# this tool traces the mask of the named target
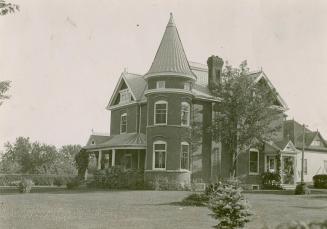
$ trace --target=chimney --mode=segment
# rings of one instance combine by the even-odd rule
[[[224,63],[223,59],[217,56],[212,55],[212,56],[208,58],[207,62],[208,68],[208,86],[210,90],[216,89],[221,83],[221,76],[222,68]]]

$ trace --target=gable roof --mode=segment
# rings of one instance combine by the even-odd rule
[[[284,132],[283,134],[285,139],[289,139],[290,140],[294,143],[295,147],[301,149],[303,144],[303,125],[294,120],[287,120],[285,121],[284,122]],[[322,136],[319,131],[312,131],[309,129],[305,127],[304,130],[304,135],[305,143],[304,145],[305,149],[311,149],[316,150],[327,151],[327,144],[325,140]],[[311,144],[316,137],[320,139],[324,146],[311,146]]]
[[[158,49],[149,71],[146,73],[145,78],[153,76],[166,75],[175,75],[182,76],[193,79],[196,79],[196,77],[191,70],[181,41],[176,27],[174,22],[172,13],[171,12],[169,21]]]
[[[111,106],[113,106],[116,99],[119,93],[120,88],[124,81],[132,96],[134,100],[135,101],[141,101],[143,98],[144,91],[146,87],[146,82],[143,77],[142,75],[132,73],[124,72],[123,72],[120,77],[117,83],[113,93],[107,106],[106,109],[110,109]]]

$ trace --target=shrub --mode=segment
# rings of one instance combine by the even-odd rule
[[[218,220],[217,228],[240,228],[244,227],[246,223],[250,221],[249,217],[252,215],[249,205],[247,201],[241,192],[241,188],[235,186],[230,184],[224,184],[218,186],[216,190],[210,195],[209,200],[208,206],[212,212],[211,216]]]
[[[181,204],[185,206],[206,206],[208,204],[209,198],[206,194],[202,193],[201,194],[195,193],[194,193],[185,198],[181,201]]]
[[[327,188],[327,174],[318,174],[314,176],[313,179],[314,187],[317,188]]]
[[[310,194],[310,190],[305,183],[299,183],[301,184],[297,184],[295,190],[295,195],[300,195],[307,194],[305,195]]]
[[[53,183],[53,185],[55,185],[59,187],[63,185],[64,183],[63,179],[60,177],[55,177]]]
[[[112,167],[105,170],[101,170],[97,171],[94,175],[94,182],[95,186],[100,188],[117,189],[143,189],[144,187],[144,176],[142,171],[140,170],[129,170],[125,171],[125,170],[118,166],[114,166],[116,167]]]
[[[30,193],[30,192],[32,189],[33,185],[34,185],[32,180],[30,179],[22,179],[18,186],[19,192],[24,193]]]
[[[78,188],[81,183],[80,179],[77,175],[77,177],[73,178],[71,181],[67,182],[66,186],[68,190],[69,189],[74,189]]]
[[[282,189],[281,184],[281,178],[279,173],[266,172],[262,174],[262,181],[263,189],[274,190],[280,190]]]

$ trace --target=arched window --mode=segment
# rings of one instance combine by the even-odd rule
[[[187,142],[182,142],[181,145],[181,150],[180,163],[180,167],[181,169],[190,170],[189,167],[189,143]]]
[[[154,124],[157,125],[166,125],[167,123],[167,119],[168,103],[165,101],[157,101],[154,105]]]
[[[121,116],[120,123],[120,133],[126,133],[127,131],[127,113],[123,113]]]
[[[153,144],[153,169],[156,170],[165,170],[166,168],[166,155],[167,143],[163,141],[155,141]]]
[[[181,125],[184,126],[189,126],[190,124],[190,104],[186,102],[182,102],[181,107]]]

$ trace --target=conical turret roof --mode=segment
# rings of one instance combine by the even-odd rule
[[[185,53],[182,44],[176,27],[174,21],[172,13],[171,12],[170,18],[155,57],[149,71],[145,76],[145,78],[152,77],[150,76],[169,75],[180,76],[189,78],[194,79],[196,78],[191,70]]]

